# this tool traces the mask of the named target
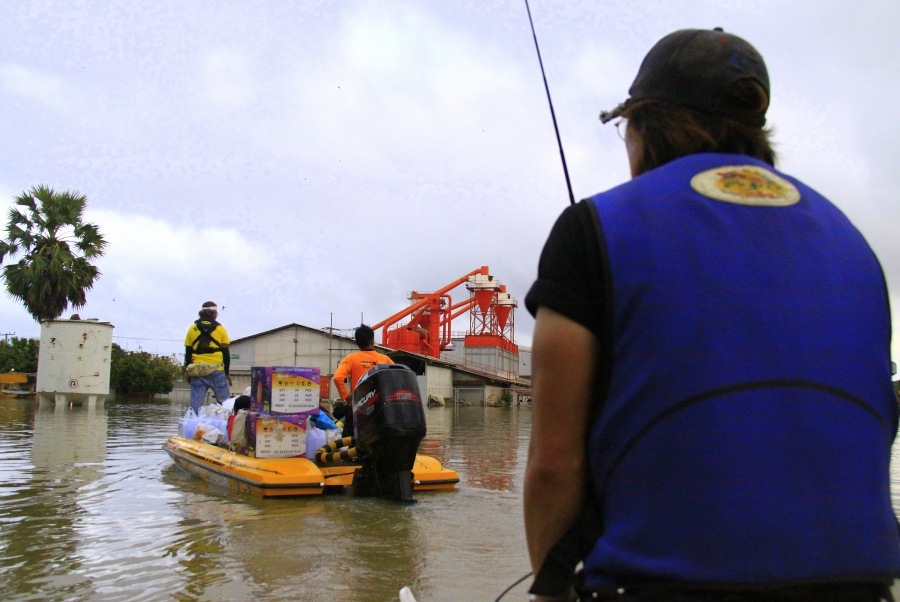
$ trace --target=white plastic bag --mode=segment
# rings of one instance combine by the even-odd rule
[[[316,451],[327,443],[327,438],[326,431],[312,426],[312,421],[309,421],[306,436],[306,458],[314,461]]]
[[[189,407],[180,425],[180,432],[182,437],[189,439],[193,438],[196,427],[200,422],[199,418],[192,408]]]
[[[202,436],[202,441],[209,444],[219,446],[223,446],[227,445],[227,438],[225,433],[218,429],[213,427],[206,430],[205,431]]]
[[[212,403],[201,407],[199,414],[201,418],[205,417],[217,419],[226,418],[230,415],[230,410],[226,410],[220,403]]]
[[[228,442],[226,431],[227,427],[227,423],[223,424],[219,421],[214,422],[200,422],[196,427],[193,433],[193,439],[199,441],[216,445],[223,445],[227,446]]]

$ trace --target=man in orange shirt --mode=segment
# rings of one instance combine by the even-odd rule
[[[338,366],[333,378],[341,399],[347,403],[346,415],[344,417],[344,436],[354,436],[353,425],[352,393],[361,377],[373,367],[378,364],[394,364],[391,358],[374,350],[374,332],[369,326],[361,325],[355,330],[355,340],[360,350],[352,353],[345,357]],[[350,388],[348,391],[345,381],[350,376]]]
[[[354,352],[345,357],[338,366],[333,378],[341,399],[348,403],[352,402],[352,393],[361,377],[370,369],[377,364],[390,364],[394,363],[389,357],[374,350],[374,332],[369,326],[361,325],[355,330],[355,339],[360,351]],[[346,386],[345,381],[349,375],[351,380],[349,392]]]

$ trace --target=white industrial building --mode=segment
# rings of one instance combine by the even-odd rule
[[[233,381],[232,390],[240,391],[250,384],[250,374],[252,366],[292,366],[318,368],[322,377],[322,397],[329,399],[337,398],[331,378],[343,357],[358,349],[353,338],[320,329],[294,323],[253,335],[232,340],[229,350],[231,358],[230,371]],[[462,340],[454,342],[454,349],[438,359],[405,351],[391,350],[376,344],[377,350],[391,357],[395,363],[406,365],[416,373],[423,398],[439,396],[449,402],[458,401],[472,404],[497,403],[508,389],[514,400],[517,394],[530,389],[530,382],[522,377],[508,378],[480,367],[471,368],[458,358],[464,357]],[[520,363],[518,374],[530,377],[530,348],[525,353],[527,360],[525,366]]]

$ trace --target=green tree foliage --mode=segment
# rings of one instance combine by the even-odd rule
[[[83,221],[83,215],[87,200],[85,195],[71,191],[59,192],[42,184],[15,198],[15,206],[10,208],[5,240],[0,241],[0,265],[5,258],[15,262],[2,267],[7,291],[13,297],[23,302],[26,309],[36,321],[59,318],[69,304],[78,309],[86,304],[86,291],[90,289],[101,273],[89,262],[101,256],[107,243],[100,233],[97,226]]]
[[[123,381],[123,372],[124,360],[127,353],[123,348],[113,341],[111,348],[110,373],[110,384],[111,390],[120,391],[119,383]]]
[[[153,375],[152,390],[152,394],[167,394],[173,390],[176,379],[180,377],[182,373],[182,366],[171,357],[154,355],[150,358],[151,370]]]
[[[111,353],[111,371],[110,376],[111,386],[117,393],[125,396],[139,394],[147,394],[152,395],[169,393],[174,387],[175,380],[181,373],[181,366],[171,358],[163,356],[158,356],[142,351],[129,352],[124,350],[117,344],[113,342]]]
[[[12,372],[33,373],[37,372],[38,361],[39,341],[34,339],[12,337],[10,341],[0,340],[0,373]]]

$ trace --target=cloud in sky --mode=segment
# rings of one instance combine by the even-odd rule
[[[257,90],[262,89],[261,82],[257,81],[253,74],[253,66],[246,55],[233,49],[221,47],[204,50],[200,59],[200,69],[197,80],[197,88],[201,109],[207,109],[214,118],[226,118],[234,112],[247,107],[254,102]]]
[[[67,90],[63,79],[48,73],[44,73],[13,63],[0,64],[0,85],[13,96],[17,96],[24,102],[35,102],[53,111],[63,111],[68,105],[66,98]]]
[[[221,319],[235,338],[293,322],[350,329],[362,319],[373,323],[403,308],[410,290],[431,291],[484,264],[522,301],[533,279],[542,243],[568,198],[527,16],[522,2],[395,2],[212,3],[10,3],[0,6],[0,32],[8,49],[0,61],[0,120],[6,139],[0,154],[0,210],[18,193],[38,183],[87,193],[90,215],[111,242],[99,265],[103,273],[81,314],[113,322],[116,336],[151,351],[176,352],[201,301],[212,299],[225,306]],[[832,198],[864,232],[885,267],[900,332],[900,210],[892,192],[900,122],[892,103],[898,92],[898,8],[887,1],[851,6],[838,2],[712,1],[560,3],[534,0],[531,6],[575,193],[583,198],[628,178],[624,149],[614,131],[600,126],[596,115],[623,100],[642,57],[657,39],[674,28],[722,26],[751,40],[766,57],[774,86],[771,111],[783,168]],[[3,297],[0,307],[1,330],[34,337],[40,330],[16,302]],[[522,306],[516,311],[516,334],[521,344],[529,344],[533,322]]]

